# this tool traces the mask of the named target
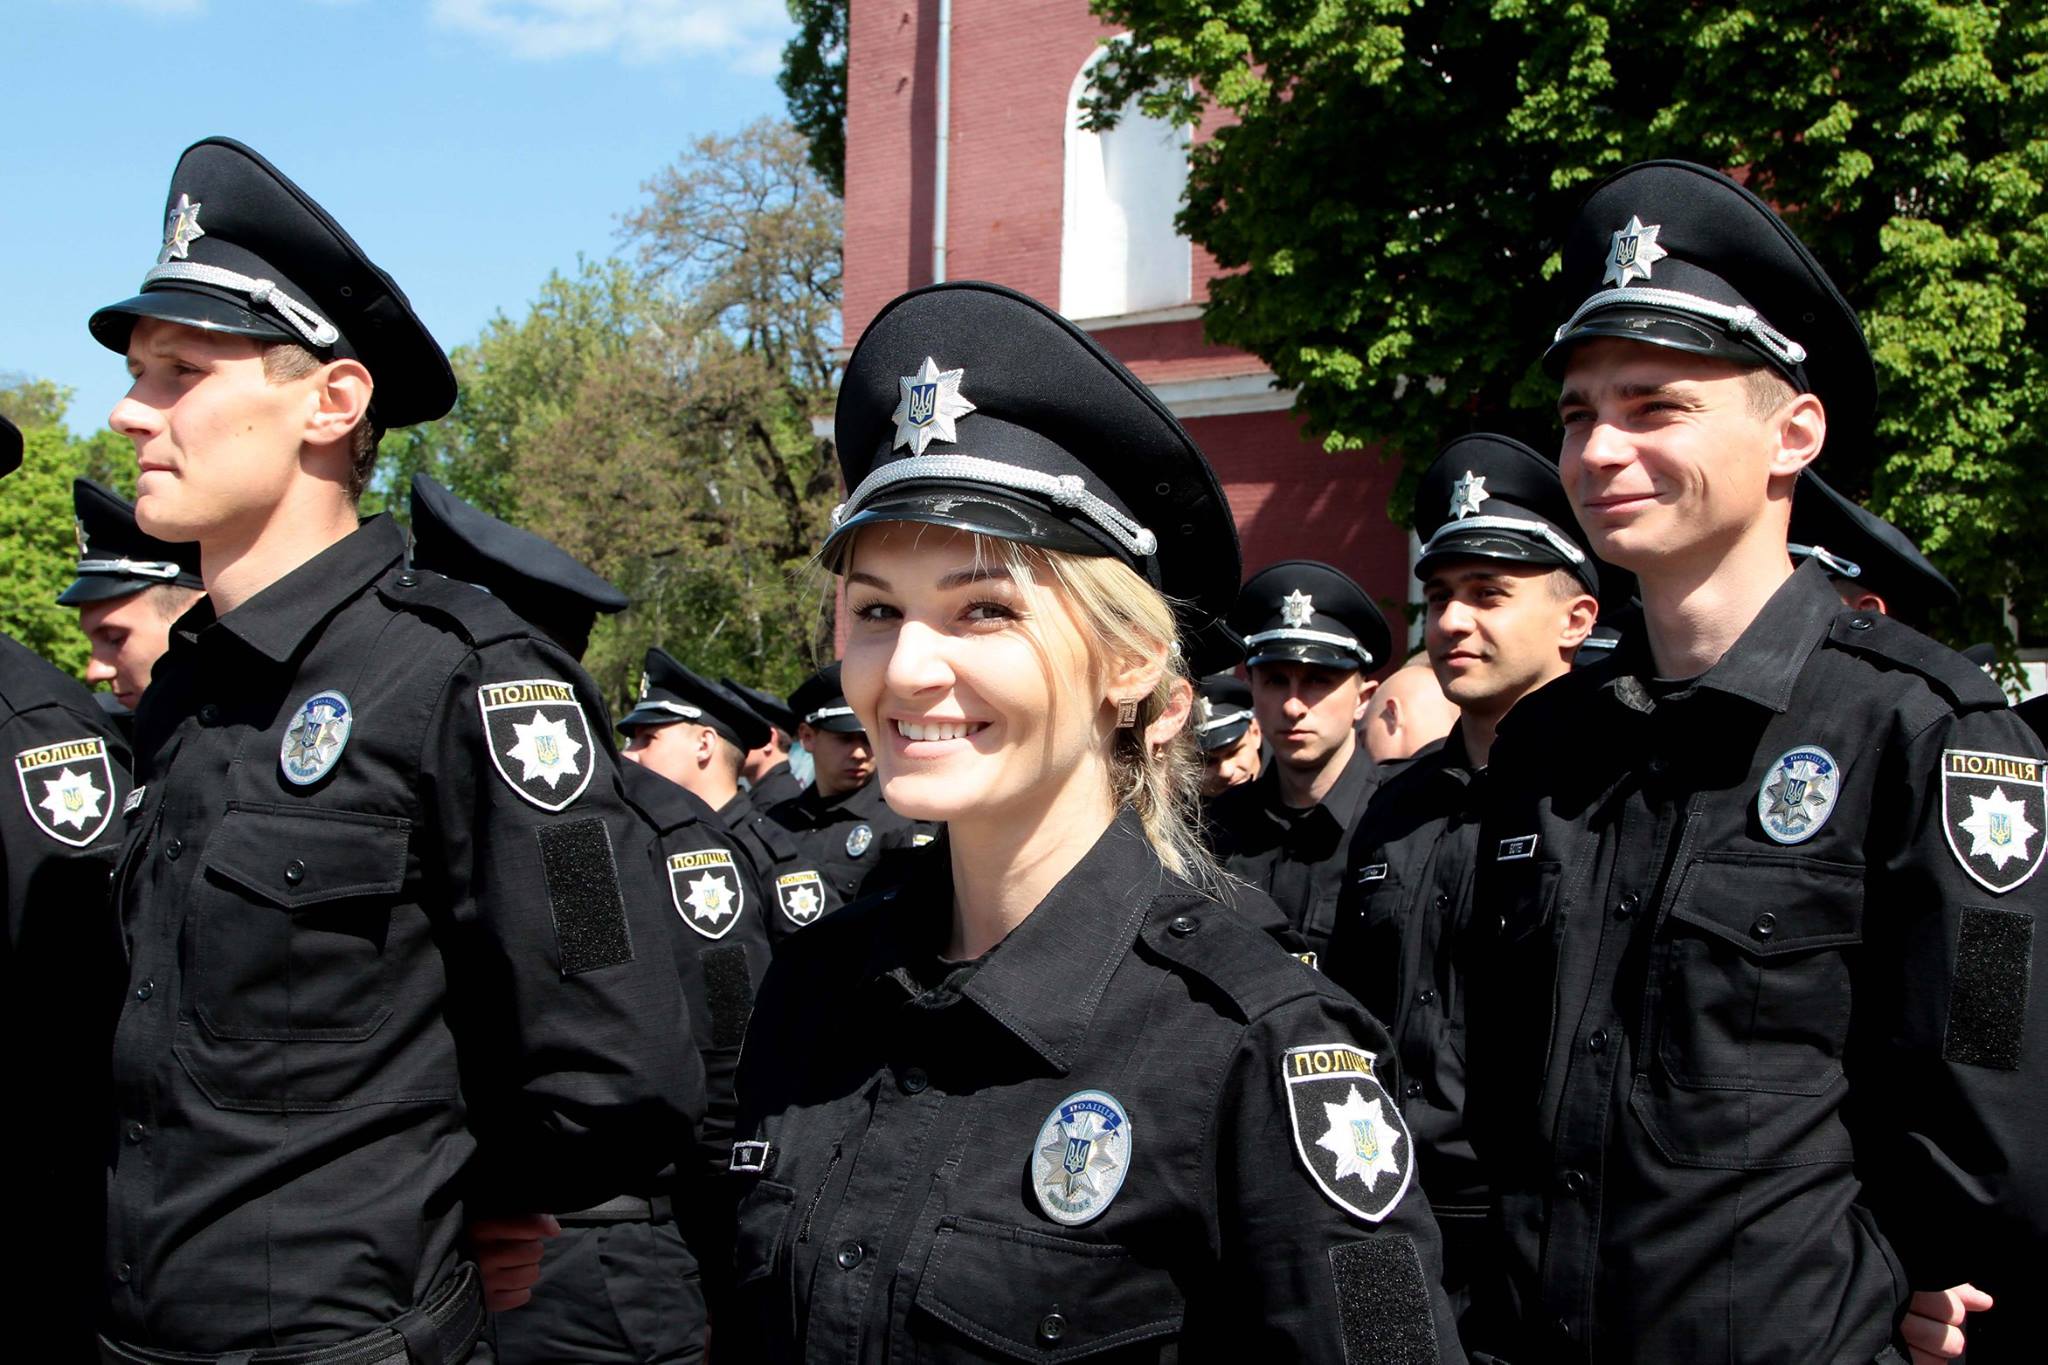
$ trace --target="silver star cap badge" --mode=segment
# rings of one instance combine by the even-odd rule
[[[1485,477],[1468,470],[1455,481],[1450,501],[1449,516],[1455,520],[1477,514],[1483,502],[1493,496],[1484,489]]]
[[[1602,282],[1624,288],[1635,278],[1651,279],[1653,265],[1668,256],[1669,252],[1656,242],[1662,225],[1644,225],[1633,214],[1628,224],[1613,234],[1610,252]]]
[[[958,418],[975,410],[975,405],[959,393],[965,369],[941,371],[933,358],[927,357],[916,374],[899,378],[901,398],[891,417],[897,428],[890,448],[908,447],[912,456],[921,455],[933,440],[957,442],[955,423]]]
[[[206,234],[197,219],[203,205],[191,202],[187,194],[181,193],[166,221],[164,241],[157,263],[164,264],[174,259],[188,258],[190,243]]]
[[[1283,625],[1296,628],[1307,627],[1313,612],[1313,600],[1311,595],[1303,593],[1297,589],[1292,591],[1281,601],[1281,613]]]

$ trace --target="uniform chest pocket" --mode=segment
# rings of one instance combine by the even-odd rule
[[[1851,1009],[1850,959],[1862,936],[1863,871],[1860,867],[1811,859],[1753,854],[1720,854],[1701,857],[1688,867],[1670,912],[1663,952],[1660,1056],[1670,1080],[1695,1088],[1819,1095],[1839,1080]]]
[[[1138,1261],[1126,1247],[1079,1240],[993,1222],[950,1217],[941,1222],[915,1297],[915,1310],[927,1320],[920,1337],[932,1337],[930,1359],[1135,1362],[1173,1360],[1183,1319],[1184,1299],[1165,1269]]]
[[[181,1027],[180,1057],[216,1104],[269,1109],[331,1108],[354,1096],[376,1068],[367,1044],[392,1014],[392,956],[425,949],[410,938],[424,932],[422,924],[394,928],[394,914],[405,877],[411,822],[402,818],[322,809],[310,810],[234,804],[207,842],[187,930],[189,962],[185,1008],[197,1030]]]

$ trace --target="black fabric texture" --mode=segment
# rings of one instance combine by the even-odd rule
[[[544,878],[565,977],[633,960],[633,950],[609,834],[603,821],[594,819],[535,828],[542,855]]]
[[[708,949],[700,958],[706,996],[712,1023],[712,1047],[736,1047],[742,1042],[753,1004],[753,990],[744,945],[730,944]]]
[[[1968,907],[1963,911],[1958,936],[1956,968],[1943,1053],[1950,1062],[2013,1071],[2020,1066],[2030,980],[2033,918],[2024,912]]]
[[[1439,1361],[1440,1351],[1421,1264],[1414,1241],[1405,1236],[1386,1236],[1332,1247],[1329,1254],[1337,1291],[1346,1365],[1406,1365]]]

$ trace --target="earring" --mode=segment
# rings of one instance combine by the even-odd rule
[[[1117,705],[1117,728],[1133,728],[1136,724],[1139,702],[1137,698],[1127,698],[1119,701]]]

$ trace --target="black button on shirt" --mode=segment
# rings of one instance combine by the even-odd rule
[[[487,595],[428,573],[402,594],[403,533],[380,516],[218,620],[204,600],[177,623],[136,722],[145,801],[131,819],[117,892],[133,970],[112,1058],[116,1106],[149,1130],[148,1143],[113,1152],[105,1261],[134,1267],[105,1308],[109,1335],[161,1349],[207,1352],[340,1341],[382,1326],[423,1299],[457,1266],[465,1197],[488,1209],[578,1209],[646,1188],[686,1145],[702,1088],[641,823],[620,794],[603,706],[582,670]],[[353,724],[328,773],[305,786],[285,779],[280,751],[304,701],[329,689],[347,696]],[[552,783],[528,782],[508,724],[494,744],[479,698],[485,684],[534,680],[570,685],[571,697],[516,716],[530,735],[547,735]],[[480,1047],[458,1063],[457,996]],[[176,862],[150,855],[174,827],[190,855]],[[226,723],[202,725],[198,711],[227,687]]]

